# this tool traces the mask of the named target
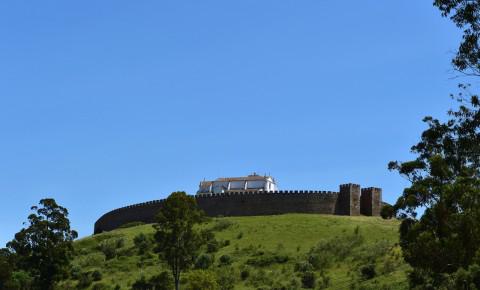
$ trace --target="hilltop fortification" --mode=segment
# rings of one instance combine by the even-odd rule
[[[264,176],[259,178],[256,174],[244,178],[218,179],[214,181],[203,181],[195,197],[198,205],[208,216],[240,216],[273,215],[289,213],[309,213],[318,214],[379,216],[382,203],[382,189],[373,187],[361,189],[360,185],[351,183],[340,185],[338,192],[326,191],[296,190],[277,190],[276,184],[273,178]],[[156,200],[128,206],[116,209],[105,214],[96,221],[94,230],[95,234],[115,229],[127,223],[135,222],[154,223],[156,215],[162,206],[164,200]],[[248,186],[249,181],[256,186]]]

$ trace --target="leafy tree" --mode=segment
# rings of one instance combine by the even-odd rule
[[[480,76],[480,47],[479,43],[480,37],[480,1],[474,0],[434,0],[434,6],[438,7],[444,17],[449,17],[455,24],[459,28],[463,29],[463,36],[456,54],[452,61],[454,68],[458,71],[467,74],[467,75]]]
[[[458,110],[449,112],[450,120],[443,122],[428,116],[424,120],[428,125],[428,129],[422,133],[420,142],[411,149],[418,156],[413,160],[405,162],[390,162],[389,168],[397,171],[411,182],[392,208],[402,220],[400,228],[400,243],[405,259],[415,270],[409,277],[412,286],[421,285],[425,287],[442,287],[459,275],[457,271],[470,268],[480,261],[480,103],[477,96],[470,96],[469,101],[462,99]],[[417,219],[418,208],[425,208],[424,214]]]
[[[48,290],[53,289],[54,283],[62,278],[67,272],[69,264],[73,254],[73,240],[77,237],[77,233],[70,228],[67,209],[58,205],[54,199],[42,199],[40,202],[41,207],[34,206],[30,209],[35,212],[28,216],[28,220],[29,226],[16,234],[14,239],[7,244],[8,249],[16,255],[16,267],[29,273],[34,278],[34,287],[37,289]]]
[[[12,280],[13,266],[14,268],[12,256],[8,249],[0,249],[0,289],[7,289],[11,288],[12,284]]]
[[[199,229],[195,226],[205,221],[204,213],[198,209],[195,199],[184,192],[173,192],[166,200],[161,209],[157,217],[157,222],[154,226],[156,230],[155,234],[156,250],[162,259],[164,259],[170,268],[174,279],[175,287],[178,290],[180,285],[180,277],[182,272],[190,267],[195,261],[201,246],[205,244],[202,233]]]

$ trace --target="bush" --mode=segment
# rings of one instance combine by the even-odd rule
[[[305,288],[314,288],[315,286],[316,276],[315,278],[315,273],[311,271],[307,271],[303,273],[301,277],[302,287]]]
[[[250,275],[250,271],[247,269],[243,269],[242,271],[241,269],[240,276],[241,280],[243,281],[247,279],[248,279],[248,278]]]
[[[313,271],[314,269],[312,265],[312,264],[307,261],[300,261],[302,262],[297,262],[294,267],[294,271],[297,272],[302,272]]]
[[[232,263],[232,258],[228,255],[222,255],[219,259],[219,265],[222,266],[231,265]]]
[[[73,265],[70,271],[70,277],[75,280],[78,280],[80,278],[82,269],[80,266],[76,265],[74,267]]]
[[[202,254],[196,259],[194,267],[196,269],[208,269],[214,262],[214,256],[209,254]]]
[[[212,240],[208,242],[207,243],[207,253],[212,253],[217,252],[220,247],[218,241],[214,239],[215,240]]]
[[[214,225],[212,226],[211,230],[214,231],[221,231],[225,230],[230,227],[234,224],[232,221],[225,219],[218,219],[220,220],[216,220]]]
[[[236,283],[234,269],[231,267],[224,267],[217,271],[217,281],[220,290],[233,290],[235,286],[235,281]]]
[[[100,271],[96,270],[92,272],[92,277],[93,281],[98,281],[102,280],[102,273]]]
[[[141,278],[133,283],[131,289],[134,290],[149,290],[151,289],[151,285],[150,284],[143,275]]]
[[[365,265],[360,268],[360,272],[363,279],[368,280],[373,278],[376,276],[375,265],[376,264],[367,264],[369,265]]]
[[[163,271],[158,275],[151,277],[149,281],[153,288],[151,289],[160,290],[169,290],[173,289],[174,285],[174,282],[171,273],[166,271]]]
[[[98,249],[105,255],[105,259],[108,260],[115,258],[117,254],[117,243],[116,241],[106,240],[104,241],[103,241],[98,245]]]
[[[92,283],[93,281],[91,276],[89,272],[85,272],[81,274],[77,286],[79,289],[83,289],[89,287]]]
[[[246,262],[246,264],[254,266],[263,267],[268,266],[275,263],[286,263],[289,259],[290,258],[286,255],[277,254],[269,252],[264,252],[260,251],[260,252],[255,253],[253,257],[248,259]]]
[[[201,270],[194,270],[189,274],[187,279],[188,283],[186,289],[189,290],[218,290],[219,286],[216,280],[215,274],[209,271]]]
[[[132,284],[132,290],[153,290],[151,289],[160,290],[169,290],[173,289],[174,285],[174,281],[169,272],[164,271],[159,274],[160,275],[153,276],[149,279],[148,280],[143,276]]]
[[[136,235],[133,240],[134,244],[137,249],[139,254],[142,255],[146,254],[150,248],[152,243],[148,236],[143,233],[139,233],[141,234]]]

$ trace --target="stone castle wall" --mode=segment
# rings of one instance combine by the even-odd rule
[[[208,194],[195,196],[198,206],[209,216],[241,216],[272,215],[290,213],[305,213],[347,215],[379,215],[379,210],[381,206],[381,189],[371,190],[364,193],[371,197],[363,197],[364,191],[360,191],[360,186],[355,184],[340,185],[340,192],[320,191],[284,191],[262,192],[241,192],[217,194]],[[125,207],[114,210],[103,215],[95,224],[94,234],[115,229],[127,223],[136,222],[153,223],[156,215],[162,206],[164,200],[157,200]],[[367,209],[362,207],[372,207]]]

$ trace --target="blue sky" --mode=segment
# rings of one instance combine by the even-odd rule
[[[83,236],[92,234],[94,221],[105,212],[128,204],[163,198],[179,189],[195,194],[199,180],[257,172],[273,174],[282,189],[306,189],[337,190],[339,184],[351,182],[384,188],[384,200],[394,202],[407,182],[387,169],[387,161],[411,159],[409,150],[425,127],[421,120],[424,115],[442,116],[454,104],[448,94],[457,90],[449,62],[461,35],[448,19],[443,19],[430,1],[256,1],[16,1],[0,2],[0,198],[0,247],[12,238],[26,220],[30,207],[45,197],[52,197],[69,209],[72,226]]]

